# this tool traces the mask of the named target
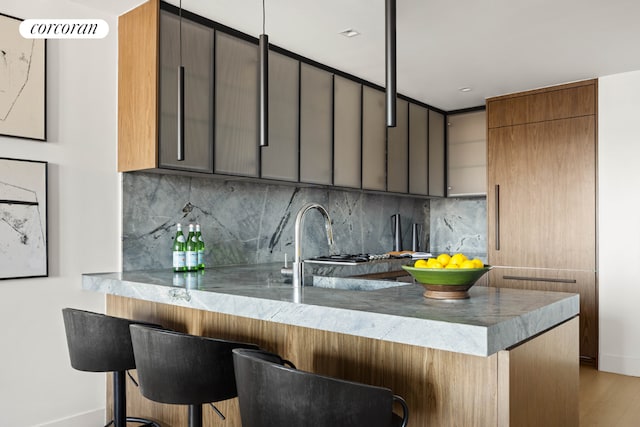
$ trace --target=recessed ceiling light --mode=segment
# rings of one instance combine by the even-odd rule
[[[458,89],[461,92],[469,92],[473,89],[469,87],[462,87]]]
[[[357,36],[360,34],[359,32],[353,29],[349,28],[350,29],[345,29],[345,30],[339,33],[340,34],[344,36],[349,38]]]

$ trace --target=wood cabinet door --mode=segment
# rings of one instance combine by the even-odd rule
[[[261,177],[294,182],[298,180],[299,173],[298,158],[299,116],[298,112],[299,96],[299,61],[276,52],[270,51],[268,64],[269,68],[269,145],[261,148]]]
[[[217,31],[216,36],[215,105],[215,173],[258,177],[258,45],[236,37]]]
[[[213,100],[214,29],[184,18],[180,27],[180,18],[172,13],[162,10],[160,14],[159,85],[159,164],[161,168],[185,170],[212,173],[213,169]],[[178,76],[181,57],[184,68],[184,160],[177,160],[178,108]],[[180,54],[180,39],[182,43],[182,54]]]
[[[580,356],[590,359],[596,359],[598,350],[597,331],[598,327],[596,286],[596,274],[591,271],[577,271],[542,269],[500,268],[495,266],[488,274],[488,285],[493,287],[529,290],[576,293],[580,295]]]
[[[445,144],[445,115],[429,109],[429,158],[428,162],[429,174],[429,196],[445,197],[445,172],[446,166],[445,161],[445,153],[446,149]]]
[[[362,171],[361,167],[362,143],[361,137],[362,131],[362,88],[361,84],[339,76],[334,76],[334,110],[333,114],[334,136],[333,169],[333,185],[338,186],[356,188],[360,188]]]
[[[489,129],[488,138],[488,177],[489,187],[487,196],[489,263],[495,266],[511,266],[595,271],[595,219],[596,203],[595,160],[596,156],[594,115],[574,118]]]
[[[333,74],[324,70],[308,64],[302,64],[300,74],[300,182],[331,185],[332,181],[333,139]]]
[[[486,128],[486,111],[482,110],[447,116],[447,130],[448,134],[447,143],[447,197],[482,195],[486,195],[487,181]]]
[[[368,190],[375,190],[386,191],[386,134],[384,92],[367,86],[363,86],[362,136],[362,188]]]
[[[409,178],[408,167],[409,144],[408,137],[409,116],[408,112],[409,104],[406,100],[396,99],[397,117],[396,127],[387,127],[387,191],[391,192],[404,193],[408,193],[408,182]]]

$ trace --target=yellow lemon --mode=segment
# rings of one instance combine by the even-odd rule
[[[437,258],[438,261],[444,266],[448,265],[451,259],[451,256],[446,253],[441,253]]]
[[[467,260],[467,258],[464,254],[460,253],[456,253],[456,254],[452,256],[450,261],[449,262],[449,263],[459,265],[463,264],[461,263]]]
[[[441,262],[440,262],[436,260],[430,267],[431,268],[436,269],[440,269],[444,268],[444,267]]]
[[[432,268],[430,267],[434,264],[433,263],[437,262],[437,259],[435,258],[428,258],[427,260],[427,264],[428,268]]]
[[[471,260],[467,260],[463,262],[460,264],[460,268],[463,269],[472,269],[477,268],[475,263]]]
[[[417,268],[429,268],[429,266],[428,261],[427,261],[423,259],[419,259],[414,263],[414,267]]]
[[[459,265],[451,263],[449,263],[449,265],[448,263],[446,267],[445,265],[445,269],[459,269],[460,267]]]
[[[475,266],[474,268],[483,268],[484,266],[484,264],[480,259],[476,258],[475,258],[471,261],[473,262]]]

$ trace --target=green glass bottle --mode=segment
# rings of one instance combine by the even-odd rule
[[[197,240],[195,236],[195,228],[193,224],[189,224],[189,232],[187,237],[185,250],[186,264],[186,271],[196,271],[198,268],[198,263],[197,248],[198,244]]]
[[[181,224],[179,223],[175,225],[177,229],[172,248],[173,254],[173,270],[176,272],[181,272],[186,270],[186,258],[185,249],[186,243],[185,238],[183,234]]]
[[[205,245],[204,241],[202,237],[201,229],[200,224],[196,224],[195,229],[195,235],[197,239],[198,243],[197,248],[198,269],[204,269],[205,267],[204,259]]]

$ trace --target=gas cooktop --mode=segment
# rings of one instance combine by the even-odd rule
[[[374,261],[387,259],[391,258],[389,254],[340,254],[338,255],[331,255],[323,256],[307,259],[303,262],[327,264],[341,264],[356,265],[356,264]]]

